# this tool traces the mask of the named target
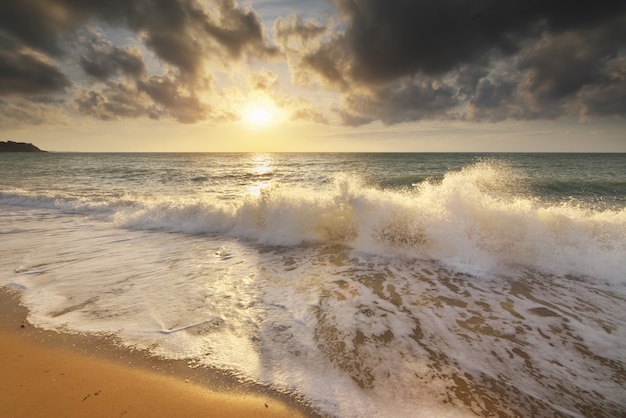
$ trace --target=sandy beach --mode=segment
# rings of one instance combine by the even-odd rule
[[[17,305],[15,297],[0,291],[2,311],[0,329],[0,416],[11,417],[104,417],[175,416],[200,417],[304,417],[309,415],[298,406],[265,394],[235,387],[228,390],[213,390],[208,382],[197,383],[200,374],[190,369],[186,376],[180,365],[173,365],[169,362],[152,361],[141,354],[106,348],[110,343],[102,341],[100,345],[86,338],[37,330],[26,322],[25,310]],[[116,361],[106,357],[117,357]]]

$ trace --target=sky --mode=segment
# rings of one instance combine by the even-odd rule
[[[626,1],[618,0],[579,2],[556,0],[120,0],[0,0],[0,139],[31,143],[50,151],[119,152],[314,152],[626,152]]]

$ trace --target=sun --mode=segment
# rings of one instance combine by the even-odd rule
[[[248,126],[255,127],[264,127],[276,124],[278,121],[278,110],[275,104],[271,100],[265,99],[257,99],[249,102],[243,107],[241,115],[242,119]]]
[[[249,108],[245,109],[244,120],[252,125],[259,126],[264,126],[270,124],[271,118],[271,112],[267,108],[259,106],[250,106]]]

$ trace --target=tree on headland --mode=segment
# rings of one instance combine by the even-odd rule
[[[18,142],[10,141],[0,141],[0,152],[47,152],[40,149],[34,145],[29,143]]]

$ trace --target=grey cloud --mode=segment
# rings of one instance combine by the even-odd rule
[[[172,107],[176,105],[178,93],[178,88],[177,83],[166,77],[158,76],[151,76],[148,80],[137,82],[138,90],[147,94],[157,103],[168,107]]]
[[[49,99],[39,96],[32,96],[30,97],[13,97],[9,100],[0,98],[0,126],[4,128],[18,127],[24,125],[40,125],[50,123],[58,124],[61,123],[70,123],[66,113],[66,102],[62,99]]]
[[[121,24],[143,35],[146,43],[161,59],[185,72],[192,74],[200,73],[204,57],[219,54],[225,51],[232,57],[239,57],[245,52],[264,56],[271,53],[272,49],[267,44],[259,16],[252,12],[243,9],[233,0],[218,0],[209,3],[210,9],[204,10],[199,2],[192,0],[142,0],[130,2],[123,0],[116,0],[111,2],[74,0],[72,5],[95,15],[112,24]]]
[[[0,96],[12,97],[63,93],[70,83],[60,64],[74,61],[96,82],[88,89],[78,90],[75,105],[80,112],[104,119],[127,117],[171,118],[185,123],[221,117],[200,100],[200,93],[209,90],[208,61],[228,63],[234,59],[285,57],[291,69],[293,81],[301,85],[320,85],[339,94],[340,106],[335,110],[345,124],[358,125],[376,120],[389,124],[426,119],[498,120],[570,117],[590,118],[625,115],[626,75],[626,3],[622,0],[599,0],[592,3],[557,0],[442,0],[438,1],[396,0],[331,0],[344,20],[304,21],[294,15],[276,19],[273,29],[275,47],[268,42],[259,14],[233,0],[13,0],[0,3]],[[141,53],[134,47],[115,45],[96,36],[81,44],[80,35],[87,24],[127,29],[164,64],[164,75],[149,75]],[[303,110],[293,117],[315,119],[317,112]],[[273,89],[262,81],[258,88]]]
[[[529,48],[522,51],[519,56],[519,69],[529,74],[530,80],[529,90],[537,95],[548,98],[559,98],[576,93],[582,86],[599,81],[603,76],[601,66],[604,59],[611,56],[615,48],[611,43],[611,39],[593,39],[594,34],[587,34],[583,36],[572,33],[567,33],[557,37],[548,37]]]
[[[445,0],[434,2],[406,0],[335,0],[336,5],[348,18],[350,25],[345,34],[353,55],[354,63],[351,70],[355,79],[370,81],[383,81],[418,72],[430,75],[445,73],[465,63],[471,63],[493,53],[509,56],[519,51],[526,39],[538,37],[543,32],[558,32],[589,27],[609,21],[626,10],[626,3],[619,0],[596,1],[592,4],[584,2],[529,0],[513,0],[504,2],[499,0]]]
[[[308,42],[318,39],[327,32],[327,28],[323,25],[319,24],[314,21],[304,21],[296,15],[293,14],[287,17],[279,17],[274,24],[274,41],[284,48],[300,48]]]
[[[340,114],[345,124],[356,125],[375,120],[391,123],[425,119],[449,119],[486,120],[554,118],[581,115],[592,117],[620,115],[626,83],[623,67],[608,65],[626,49],[626,2],[613,0],[579,3],[561,1],[515,0],[504,2],[496,0],[444,0],[436,2],[405,0],[333,0],[344,19],[344,30],[337,35],[317,38],[315,49],[308,48],[290,63],[293,73],[315,75],[324,86],[338,90],[343,98]],[[306,31],[303,23],[290,21],[278,26],[289,36],[304,39]],[[602,96],[599,92],[609,90],[615,93]],[[280,46],[287,51],[285,40]]]
[[[194,74],[199,71],[202,60],[202,55],[198,53],[201,49],[200,43],[196,40],[188,35],[177,32],[169,32],[165,31],[160,33],[151,33],[146,40],[146,44],[162,59],[166,62],[177,67],[183,72],[189,74]]]
[[[183,123],[193,123],[206,117],[207,107],[192,93],[182,92],[178,82],[167,77],[153,76],[147,80],[137,82],[138,91],[146,93],[154,102],[163,108],[176,120]]]
[[[192,0],[143,0],[130,2],[123,0],[116,0],[110,3],[95,0],[87,1],[73,0],[75,7],[81,7],[112,24],[121,24],[144,36],[145,42],[161,59],[188,73],[199,73],[204,58],[227,52],[232,57],[239,57],[246,52],[255,55],[266,56],[272,54],[273,48],[267,45],[260,18],[254,12],[242,9],[234,0],[217,0],[208,3],[209,8],[205,10],[199,2]]]
[[[105,52],[101,55],[89,57],[82,56],[80,59],[81,66],[87,74],[101,80],[107,80],[117,73],[121,73],[130,76],[134,78],[138,78],[146,73],[146,69],[142,59],[137,50],[115,48],[110,51]]]
[[[458,87],[459,91],[458,92],[459,98],[462,100],[470,99],[474,95],[482,80],[489,75],[488,63],[484,62],[484,63],[477,62],[472,65],[462,65],[458,70],[455,75],[456,78],[455,83]]]
[[[87,90],[80,91],[75,99],[78,111],[86,115],[103,120],[115,120],[123,118],[128,118],[145,117],[158,118],[160,114],[145,98],[137,94],[136,90],[133,86],[119,82],[108,82],[105,88],[99,91],[91,90]]]
[[[207,118],[228,119],[233,115],[211,113],[206,105],[199,99],[197,92],[209,90],[211,77],[206,73],[206,61],[224,62],[249,56],[274,57],[278,51],[267,41],[260,18],[253,10],[240,6],[235,0],[217,0],[208,2],[192,0],[21,0],[1,2],[0,7],[0,95],[62,92],[70,83],[67,77],[53,60],[78,63],[85,73],[101,83],[88,88],[78,89],[73,103],[76,111],[104,120],[132,117],[170,118],[187,124]],[[166,76],[149,76],[141,52],[135,47],[114,45],[86,27],[102,24],[113,29],[117,27],[130,30],[163,63]],[[11,49],[6,46],[6,38],[12,41]],[[221,60],[226,55],[229,60]]]
[[[202,20],[204,30],[214,38],[234,57],[239,57],[247,49],[253,49],[258,55],[267,56],[272,56],[276,55],[278,51],[273,47],[267,45],[260,16],[250,10],[244,10],[240,8],[235,0],[218,0],[220,19],[211,18],[207,16]]]
[[[119,74],[136,79],[143,77],[147,72],[141,53],[138,48],[134,47],[120,48],[107,41],[102,40],[94,34],[87,37],[85,44],[87,52],[80,56],[79,62],[85,73],[101,81],[105,81],[114,76]]]
[[[320,112],[314,109],[310,108],[302,108],[293,112],[290,116],[291,120],[298,120],[312,122],[320,124],[328,123],[328,119]]]
[[[492,76],[490,78],[485,77],[481,79],[476,87],[475,94],[471,97],[464,110],[463,118],[467,120],[480,121],[488,121],[495,122],[507,119],[523,119],[524,115],[528,115],[530,112],[524,102],[518,98],[518,81],[506,79],[505,77]]]
[[[371,122],[373,120],[380,120],[386,124],[394,124],[403,122],[427,119],[455,119],[459,118],[457,107],[459,103],[455,89],[450,86],[442,85],[435,81],[402,81],[386,88],[377,89],[367,93],[359,93],[347,95],[344,102],[344,111],[339,113],[346,125],[356,126]]]
[[[251,87],[256,90],[261,91],[272,91],[278,87],[278,78],[275,74],[268,70],[264,69],[251,75]]]
[[[64,5],[57,1],[29,0],[21,0],[17,1],[4,1],[0,7],[0,31],[13,36],[26,46],[46,53],[55,56],[61,55],[63,51],[60,45],[60,37],[63,32],[76,26],[78,19],[75,13],[68,11]]]
[[[65,50],[60,39],[76,30],[88,21],[102,21],[114,26],[126,27],[141,36],[147,46],[153,50],[159,58],[185,72],[199,74],[205,54],[227,52],[231,56],[241,56],[244,52],[265,56],[271,55],[277,51],[268,44],[263,32],[260,17],[252,11],[243,9],[233,0],[218,0],[208,3],[208,9],[204,9],[200,2],[193,0],[137,0],[132,2],[125,0],[22,0],[3,3],[0,7],[0,29],[15,36],[28,46],[54,56],[62,56]]]
[[[607,78],[604,83],[600,83],[590,86],[586,86],[579,92],[578,97],[580,105],[580,114],[583,119],[589,119],[600,116],[622,116],[626,115],[626,51],[624,55],[620,56],[606,63],[607,71],[606,70]]]
[[[30,49],[22,47],[15,39],[8,36],[3,36],[0,32],[0,95],[28,94],[45,94],[61,92],[72,84],[58,67],[44,56]]]
[[[494,71],[486,78],[482,79],[468,108],[468,119],[500,120],[505,119],[553,119],[565,116],[579,116],[583,119],[626,115],[624,103],[626,87],[626,67],[619,64],[622,59],[617,53],[625,44],[626,21],[621,25],[600,29],[587,29],[575,32],[571,31],[556,35],[544,34],[540,41],[528,44],[515,56],[515,65],[510,65],[506,74],[499,74]]]
[[[626,113],[626,84],[622,84],[617,88],[604,86],[584,89],[580,94],[580,113],[581,119],[585,120],[592,119],[599,116],[624,116]]]
[[[376,120],[376,116],[372,115],[365,115],[351,112],[351,111],[344,108],[336,108],[335,110],[341,118],[343,124],[347,126],[355,127],[368,124]]]
[[[515,87],[512,83],[495,83],[486,78],[483,78],[478,85],[476,89],[476,94],[472,103],[477,106],[483,108],[495,108],[501,106],[505,98],[510,97],[511,93],[514,91]]]
[[[286,58],[288,63],[292,70],[292,79],[296,84],[309,86],[319,81],[325,86],[333,88],[345,88],[344,74],[346,70],[341,66],[341,62],[345,62],[344,49],[339,47],[341,37],[332,34],[332,26],[329,22],[325,24],[315,21],[304,21],[297,16],[293,14],[287,17],[277,19],[273,25],[274,40]]]
[[[101,120],[114,120],[124,118],[133,118],[144,117],[154,119],[173,119],[182,123],[193,123],[211,116],[208,112],[209,108],[192,93],[185,92],[179,80],[165,76],[152,76],[145,80],[140,80],[135,83],[116,81],[108,81],[103,89],[81,90],[75,100],[77,111]]]
[[[201,63],[201,45],[195,34],[198,15],[197,10],[198,4],[192,0],[138,0],[130,2],[123,0],[63,0],[64,7],[68,10],[86,17],[99,19],[111,25],[126,27],[140,35],[147,46],[160,58],[165,62],[177,67],[183,72],[194,73],[198,71]]]

